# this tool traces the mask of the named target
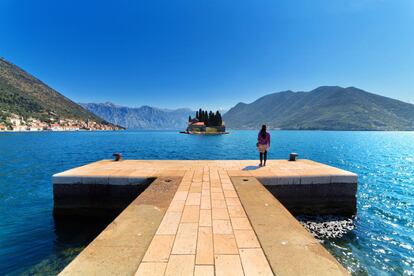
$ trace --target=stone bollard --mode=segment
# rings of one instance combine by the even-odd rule
[[[122,160],[122,156],[121,153],[114,153],[113,155],[115,163],[116,162]]]
[[[289,157],[289,161],[293,162],[294,160],[295,162],[298,156],[298,154],[296,153],[291,153]]]

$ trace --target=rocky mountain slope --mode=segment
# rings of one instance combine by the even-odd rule
[[[90,121],[95,123],[109,125],[102,119],[64,96],[41,81],[15,65],[0,57],[0,123],[5,124],[10,124],[10,118],[19,118],[22,122],[30,118],[45,122],[64,120],[71,120],[71,124],[75,124],[73,120],[81,122],[86,122]]]
[[[338,130],[414,130],[414,105],[400,101],[370,93],[354,87],[343,88],[336,86],[323,86],[308,92],[297,92],[287,91],[270,94],[262,97],[250,104],[240,103],[229,110],[223,117],[227,127],[234,129],[257,129],[263,124],[267,124],[270,129]]]

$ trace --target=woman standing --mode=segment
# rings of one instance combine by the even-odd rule
[[[266,125],[262,125],[262,127],[258,135],[258,142],[257,144],[258,150],[260,154],[260,166],[264,166],[266,165],[267,157],[267,151],[269,150],[270,144],[270,135],[266,130]]]

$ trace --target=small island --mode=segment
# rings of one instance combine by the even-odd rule
[[[221,115],[219,111],[214,112],[200,109],[196,113],[195,119],[190,116],[189,115],[188,124],[186,131],[182,131],[181,133],[189,134],[206,135],[213,135],[228,134],[225,129],[225,126]]]

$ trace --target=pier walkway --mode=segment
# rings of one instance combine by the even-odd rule
[[[149,161],[127,160],[122,162],[101,161],[55,175],[53,179],[55,195],[76,186],[95,185],[119,186],[144,183],[146,179],[156,179],[73,261],[62,271],[61,275],[247,275],[348,275],[347,271],[316,241],[284,207],[257,179],[280,185],[344,184],[357,182],[356,175],[345,171],[308,160],[293,162],[270,160],[267,167],[257,169],[255,161]]]

